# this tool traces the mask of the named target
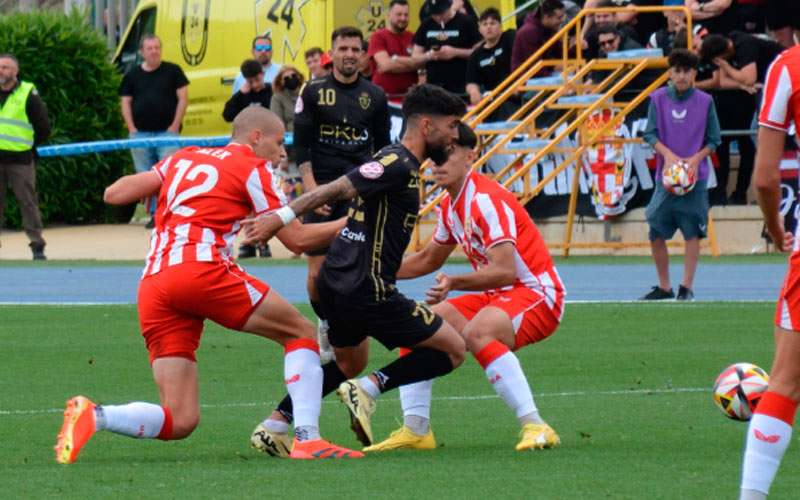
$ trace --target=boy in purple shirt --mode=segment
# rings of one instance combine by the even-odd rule
[[[659,281],[641,300],[659,300],[676,298],[670,283],[669,272],[669,256],[666,243],[679,228],[685,240],[684,274],[677,296],[677,300],[693,300],[692,286],[699,255],[700,239],[706,236],[708,213],[708,201],[707,182],[711,165],[709,156],[720,143],[720,128],[713,100],[709,94],[694,88],[698,57],[684,49],[676,49],[669,55],[670,79],[668,86],[660,88],[651,94],[644,140],[654,148],[657,154],[656,187],[646,210],[652,253],[655,263]],[[662,168],[680,161],[686,162],[697,180],[693,190],[682,196],[671,194],[662,185]]]

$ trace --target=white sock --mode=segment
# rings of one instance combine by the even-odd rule
[[[748,429],[743,465],[743,473],[741,486],[742,490],[753,490],[768,494],[770,486],[776,474],[783,456],[790,443],[793,428],[783,420],[764,414],[757,413],[752,416]]]
[[[381,393],[379,387],[373,382],[369,376],[366,376],[359,379],[359,383],[361,387],[373,400],[377,398]]]
[[[266,418],[262,423],[263,426],[272,432],[284,434],[288,432],[290,426],[288,422]]]
[[[404,419],[404,425],[410,428],[415,434],[422,435],[426,434],[429,430],[430,410],[433,380],[427,380],[399,387],[400,396]]]
[[[299,440],[308,440],[319,439],[319,418],[321,407],[323,371],[320,365],[319,354],[304,344],[305,339],[287,343],[284,364],[284,372],[287,389],[292,401],[296,434]]]
[[[535,404],[531,390],[517,358],[510,350],[496,358],[485,367],[485,372],[489,381],[493,386],[496,392],[515,413],[516,417],[521,420],[534,414],[538,415],[538,410]]]
[[[95,411],[96,429],[109,431],[137,438],[154,438],[158,436],[162,429],[165,419],[164,409],[159,405],[143,402],[134,402],[124,405],[105,405],[96,407]]]

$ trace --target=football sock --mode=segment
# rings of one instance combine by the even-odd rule
[[[170,439],[172,434],[172,417],[169,409],[155,404],[143,402],[133,402],[125,405],[112,405],[96,406],[95,411],[95,420],[96,430],[107,430],[115,433],[137,438],[156,438],[164,440]]]
[[[292,402],[296,436],[298,440],[319,439],[319,432],[318,428],[321,405],[323,372],[319,364],[319,355],[317,343],[311,339],[297,339],[285,343],[284,373],[287,389]]]
[[[431,380],[425,380],[414,384],[404,385],[399,388],[401,402],[404,418],[404,425],[410,429],[416,434],[421,435],[427,434],[430,428],[430,411],[433,381]],[[409,354],[412,351],[401,347],[400,352],[401,357]]]
[[[323,377],[322,394],[323,397],[332,392],[343,382],[348,379],[342,372],[334,360],[322,366]],[[290,423],[294,420],[292,400],[289,395],[286,395],[276,408]]]
[[[767,391],[761,398],[749,425],[748,430],[743,465],[741,489],[743,499],[747,489],[766,494],[776,474],[783,456],[790,443],[795,414],[798,402],[777,393]]]
[[[476,353],[475,357],[484,369],[487,377],[497,393],[512,410],[521,423],[525,423],[523,418],[537,418],[541,422],[530,387],[517,358],[506,346],[497,340],[493,340]]]
[[[448,355],[444,351],[428,348],[419,348],[374,372],[378,380],[378,384],[381,394],[401,386],[431,379],[447,374],[453,370],[453,365]]]
[[[374,400],[381,394],[379,387],[367,376],[366,376],[359,379],[359,384],[364,391]]]

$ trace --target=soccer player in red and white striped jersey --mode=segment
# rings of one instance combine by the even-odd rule
[[[55,450],[59,463],[73,463],[83,446],[98,429],[139,438],[182,439],[191,434],[200,420],[196,354],[206,318],[226,327],[272,339],[285,347],[284,378],[293,401],[296,426],[294,442],[253,443],[271,454],[301,459],[359,457],[364,454],[336,446],[320,438],[318,424],[323,376],[313,325],[269,286],[245,272],[231,259],[231,246],[240,227],[240,221],[253,212],[263,214],[279,210],[285,203],[272,168],[286,153],[283,146],[284,126],[278,117],[264,108],[252,107],[242,111],[234,120],[232,142],[221,148],[186,147],[155,165],[151,171],[123,177],[107,188],[104,199],[110,204],[126,204],[146,196],[159,194],[154,229],[138,294],[139,320],[161,401],[160,405],[143,402],[101,406],[80,395],[69,400]],[[290,250],[298,252],[327,245],[344,224],[344,220],[306,226],[294,220],[276,235]]]
[[[800,46],[796,46],[781,53],[771,65],[766,78],[762,107],[760,111],[756,161],[753,180],[759,204],[762,210],[766,227],[777,249],[791,252],[787,274],[777,302],[774,333],[776,348],[768,389],[761,398],[748,427],[742,473],[741,500],[765,499],[784,454],[790,443],[795,414],[800,396],[800,248],[796,236],[786,231],[780,214],[781,190],[779,165],[783,155],[787,132],[792,124],[800,127]]]
[[[527,380],[514,351],[526,345],[544,340],[556,330],[563,315],[565,290],[547,249],[533,221],[514,195],[492,180],[471,169],[477,138],[470,128],[462,123],[459,128],[459,138],[447,162],[433,168],[435,180],[448,191],[442,203],[437,229],[431,241],[421,252],[405,257],[397,277],[407,279],[427,274],[440,268],[457,245],[461,247],[474,269],[472,273],[450,276],[440,272],[436,277],[437,284],[428,291],[428,302],[434,304],[433,309],[462,334],[469,349],[484,369],[488,379],[498,394],[515,414],[522,427],[522,440],[516,445],[517,450],[553,447],[560,442],[556,433],[540,416]],[[428,449],[436,446],[429,424],[429,416],[432,381],[426,381],[401,387],[401,399],[404,411],[404,426],[384,442],[364,449],[368,452],[405,448]],[[474,292],[446,300],[448,293],[454,289]]]

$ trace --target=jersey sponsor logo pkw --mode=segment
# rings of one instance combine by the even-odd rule
[[[370,162],[359,166],[359,171],[363,177],[374,180],[382,176],[384,172],[384,168],[382,164],[378,162]]]

